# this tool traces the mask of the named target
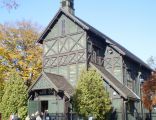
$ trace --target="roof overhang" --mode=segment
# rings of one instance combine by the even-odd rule
[[[110,86],[121,96],[126,100],[130,100],[128,99],[136,101],[140,101],[140,97],[137,95],[131,90],[126,86],[124,85],[106,70],[105,69],[104,67],[97,65],[93,63],[90,63],[90,66],[94,68],[102,77],[107,83],[109,83]]]
[[[29,87],[28,92],[29,93],[32,91],[36,90],[49,89],[54,89],[56,92],[63,91],[65,95],[69,98],[73,95],[74,92],[74,88],[72,86],[63,76],[55,74],[42,72],[41,74],[35,82]],[[44,82],[48,82],[49,83],[48,87],[44,88],[46,87],[36,88],[34,88],[37,83],[41,80],[42,80],[42,76],[43,78],[44,76],[45,80]]]

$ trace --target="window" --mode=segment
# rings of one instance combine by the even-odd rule
[[[121,67],[114,67],[114,75],[120,82],[122,80],[122,76]]]
[[[90,42],[88,42],[88,52],[91,53],[92,51],[92,46]]]
[[[97,56],[101,55],[100,54],[100,48],[99,48],[95,46],[93,46],[93,51],[95,51]]]
[[[132,91],[133,89],[133,82],[131,78],[131,71],[132,70],[128,69],[126,74],[127,78],[127,87],[131,89]]]
[[[68,79],[68,70],[67,66],[60,66],[59,69],[59,74],[63,76],[67,79]]]
[[[70,76],[69,75],[70,81],[70,82],[74,87],[76,84],[76,64],[72,64],[74,65],[70,65],[69,68],[69,74]]]
[[[62,21],[61,28],[61,32],[63,36],[65,33],[65,19],[63,19]]]
[[[79,63],[78,66],[78,78],[79,78],[83,70],[85,70],[85,63]]]

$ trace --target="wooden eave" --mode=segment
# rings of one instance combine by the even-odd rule
[[[94,68],[102,77],[104,80],[105,81],[121,96],[126,100],[130,99],[135,101],[139,101],[140,99],[140,97],[138,96],[131,90],[126,86],[124,85],[119,81],[112,75],[106,70],[105,69],[104,67],[97,65],[93,63],[90,63],[90,66]]]
[[[38,82],[43,75],[46,79],[47,80],[51,83],[54,89],[55,89],[58,93],[60,89],[61,90],[65,92],[63,93],[69,98],[73,95],[74,91],[74,88],[72,86],[63,76],[55,74],[50,73],[46,73],[42,72],[41,74],[35,82],[29,87],[28,92],[29,94],[31,92],[34,86],[37,82],[37,80]],[[57,84],[60,82],[61,80],[61,84]]]

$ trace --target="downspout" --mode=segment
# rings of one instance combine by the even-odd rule
[[[142,100],[142,96],[141,83],[142,85],[140,78],[142,73],[140,72],[138,72],[138,77],[139,89],[139,94],[141,101],[140,99],[140,103],[139,107],[140,105],[140,110],[142,118],[143,119],[144,118],[143,111]]]
[[[127,101],[123,99],[123,120],[126,120],[127,118],[127,112],[126,105]]]

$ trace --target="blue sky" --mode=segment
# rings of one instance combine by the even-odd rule
[[[93,26],[111,38],[125,47],[146,62],[147,59],[151,56],[156,56],[156,0],[75,0],[75,14],[79,17]],[[0,8],[0,23],[10,22],[23,20],[29,20],[35,22],[44,27],[46,27],[58,10],[60,6],[60,0],[18,0],[20,5],[17,10],[7,11],[6,9]]]

